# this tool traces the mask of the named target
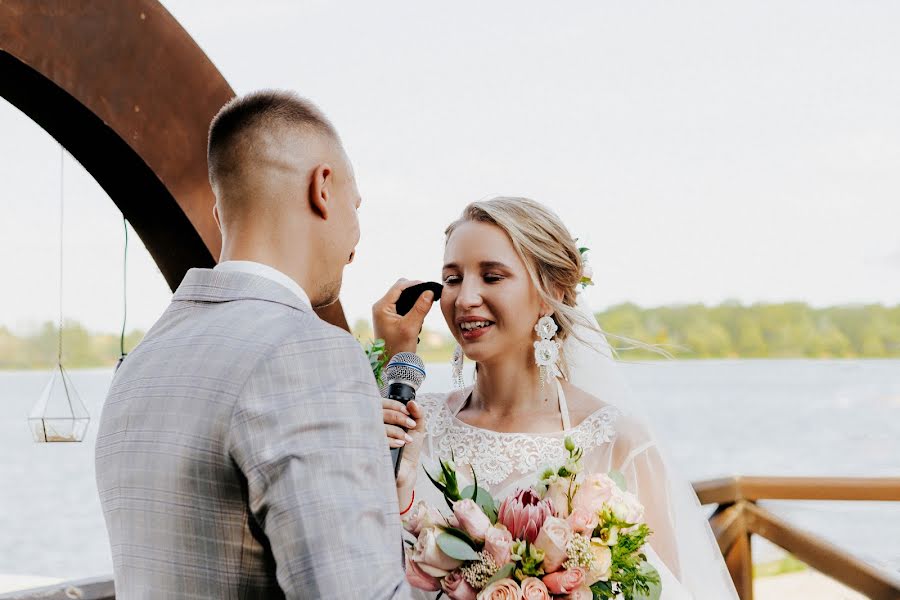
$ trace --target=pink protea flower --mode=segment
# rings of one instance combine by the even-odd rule
[[[545,520],[553,514],[553,506],[549,500],[541,500],[531,489],[521,489],[513,496],[507,497],[501,504],[498,515],[498,522],[504,525],[509,531],[514,539],[523,540],[533,543],[537,537]]]

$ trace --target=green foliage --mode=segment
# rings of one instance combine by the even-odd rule
[[[646,561],[646,556],[640,552],[651,532],[647,525],[641,524],[633,531],[626,533],[619,532],[616,544],[610,548],[612,552],[612,572],[608,582],[596,582],[591,588],[595,599],[608,600],[621,597],[627,600],[652,599],[660,597],[661,585],[658,572]],[[607,523],[611,525],[626,526],[623,521]]]
[[[384,368],[389,360],[386,354],[385,340],[381,339],[377,339],[368,343],[363,347],[368,359],[374,376],[379,387],[384,385],[382,374]]]
[[[596,315],[604,331],[641,342],[658,345],[677,358],[875,358],[900,357],[900,306],[890,307],[875,304],[814,308],[804,303],[760,304],[745,306],[733,301],[710,307],[699,304],[668,306],[644,309],[629,303],[614,306]],[[661,356],[651,350],[639,348],[620,352],[625,359],[653,359]],[[617,346],[629,346],[628,342],[618,342]]]

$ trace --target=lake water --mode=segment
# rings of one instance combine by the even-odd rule
[[[666,443],[684,474],[693,480],[725,475],[900,476],[900,360],[842,361],[760,360],[756,361],[663,361],[623,365],[629,382],[649,408],[658,434]],[[0,372],[0,572],[75,579],[112,572],[102,515],[94,484],[93,453],[97,422],[112,370],[71,371],[72,380],[93,417],[86,442],[79,444],[33,444],[26,423],[26,416],[49,376],[42,372]],[[900,573],[900,503],[768,503],[777,513],[876,564]],[[425,389],[433,391],[449,389],[449,365],[430,365]],[[757,561],[773,555],[770,547],[758,543]]]

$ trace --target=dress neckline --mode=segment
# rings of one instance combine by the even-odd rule
[[[566,398],[560,380],[555,378],[559,396],[559,405],[563,426],[563,430],[546,432],[501,432],[481,427],[467,423],[458,417],[458,413],[468,404],[472,391],[470,390],[464,401],[454,410],[448,405],[449,395],[442,403],[442,409],[447,411],[453,424],[470,430],[497,436],[524,436],[555,437],[563,434],[567,435],[579,430],[586,424],[602,414],[617,413],[615,405],[607,404],[599,408],[588,415],[577,425],[572,426]]]

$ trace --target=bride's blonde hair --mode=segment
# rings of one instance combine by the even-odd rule
[[[575,334],[576,325],[599,331],[598,323],[590,321],[575,307],[577,300],[577,287],[581,282],[584,270],[584,263],[575,240],[561,220],[555,213],[540,203],[526,198],[510,197],[497,197],[489,200],[474,202],[465,207],[460,218],[449,225],[445,231],[446,239],[462,224],[468,222],[481,222],[495,225],[507,234],[516,252],[523,262],[531,280],[540,297],[553,311],[553,318],[559,328],[555,338],[561,342]],[[560,369],[564,377],[568,378],[568,369],[564,355],[560,361]]]

